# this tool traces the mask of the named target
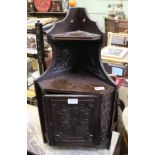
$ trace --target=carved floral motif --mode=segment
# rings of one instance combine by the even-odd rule
[[[73,138],[74,139],[78,138],[88,140],[90,141],[92,137],[91,129],[90,124],[91,124],[90,120],[93,110],[92,108],[89,108],[93,106],[89,106],[89,107],[84,104],[80,104],[82,105],[73,105],[69,106],[63,105],[55,105],[54,108],[55,106],[54,110],[56,110],[55,115],[57,122],[56,127],[57,125],[56,137],[56,141],[63,141],[63,139]]]

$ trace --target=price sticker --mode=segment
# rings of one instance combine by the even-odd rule
[[[78,99],[76,98],[72,99],[74,98],[69,98],[68,100],[68,104],[78,104]]]
[[[106,89],[102,86],[103,87],[94,87],[95,90],[98,91]]]

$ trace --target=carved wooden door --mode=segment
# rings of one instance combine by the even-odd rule
[[[45,95],[44,98],[44,103],[47,111],[47,124],[49,139],[49,143],[53,145],[67,145],[88,146],[99,145],[100,139],[100,101],[99,103],[100,98],[99,96],[91,95]]]

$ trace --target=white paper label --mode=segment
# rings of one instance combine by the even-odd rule
[[[68,100],[68,104],[78,104],[78,99],[74,98],[74,99],[69,98]]]
[[[93,88],[97,91],[104,90],[106,88],[102,87],[95,87]]]

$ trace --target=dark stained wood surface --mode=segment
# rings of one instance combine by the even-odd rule
[[[87,73],[81,72],[68,72],[66,73],[61,75],[54,78],[53,78],[46,80],[42,81],[39,83],[42,88],[48,90],[62,91],[71,92],[80,92],[95,93],[104,94],[108,92],[110,92],[114,90],[113,87],[107,84],[101,80]],[[102,87],[106,88],[103,90],[97,91],[96,92],[95,87]]]
[[[101,35],[96,34],[83,31],[79,30],[76,31],[68,32],[64,33],[56,34],[53,34],[51,37],[52,39],[57,40],[97,40],[101,38]]]
[[[88,18],[86,10],[83,8],[70,8],[69,12],[64,20],[54,25],[47,33],[47,39],[52,48],[52,59],[51,64],[43,75],[35,81],[35,86],[38,103],[39,113],[41,124],[44,141],[50,145],[63,146],[67,145],[70,146],[92,146],[105,148],[109,148],[113,126],[115,119],[115,110],[116,106],[115,102],[116,84],[110,79],[101,62],[100,55],[100,50],[104,42],[105,36],[98,28],[96,23]],[[93,101],[95,95],[96,100]],[[78,104],[74,102],[78,100]],[[86,95],[85,97],[81,95]]]
[[[50,118],[53,118],[52,124],[54,125],[50,126],[49,127],[49,133],[50,137],[49,137],[51,142],[56,145],[62,146],[73,144],[71,145],[78,146],[80,145],[85,146],[91,146],[95,144],[99,144],[100,140],[99,138],[100,136],[100,129],[99,131],[100,123],[100,108],[99,103],[100,101],[98,96],[88,95],[46,95],[44,96],[45,100],[45,105],[47,108],[47,117],[49,121],[48,124],[50,124],[51,120]],[[67,104],[68,97],[69,98],[74,98],[78,99],[78,104],[72,105]]]

